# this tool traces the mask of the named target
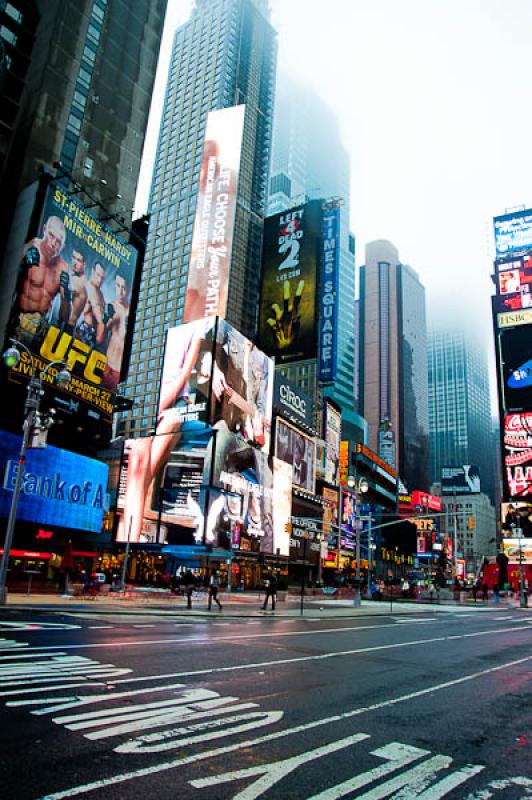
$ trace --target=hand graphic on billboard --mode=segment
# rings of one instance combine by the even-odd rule
[[[291,289],[289,280],[284,282],[283,297],[283,308],[281,309],[277,303],[272,304],[272,309],[275,316],[267,319],[267,324],[270,325],[277,345],[280,350],[290,346],[296,340],[299,333],[301,321],[301,314],[299,309],[304,287],[304,280],[300,280],[293,300],[291,300]]]

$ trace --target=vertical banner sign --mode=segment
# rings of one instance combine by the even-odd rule
[[[343,486],[347,486],[348,478],[348,474],[349,444],[348,440],[342,440],[340,443],[340,468],[339,483]]]
[[[114,232],[89,213],[81,203],[66,192],[63,186],[52,184],[47,192],[43,208],[42,223],[37,235],[26,242],[20,261],[17,285],[8,328],[8,336],[15,338],[27,347],[40,374],[51,361],[66,361],[72,374],[72,381],[65,389],[53,388],[60,398],[59,404],[67,407],[71,413],[81,412],[109,423],[112,418],[114,401],[121,372],[124,347],[129,321],[130,294],[136,270],[137,250],[118,238]],[[25,351],[22,360],[12,373],[25,380],[31,377],[31,361]],[[51,369],[46,381],[53,383],[54,374]]]
[[[189,322],[209,316],[225,316],[230,272],[235,212],[245,111],[244,104],[220,110],[212,111],[208,114],[201,166],[187,286],[182,322]]]
[[[316,354],[316,291],[319,268],[319,243],[321,239],[321,201],[315,200],[265,219],[263,250],[263,263],[259,331],[259,346],[276,359],[277,363],[289,363],[296,360],[314,358]]]
[[[325,481],[332,485],[338,484],[339,472],[340,451],[341,433],[341,414],[329,402],[325,402],[325,429],[326,451]]]
[[[323,215],[322,228],[322,250],[319,299],[319,338],[318,367],[319,380],[323,382],[333,382],[336,377],[337,340],[338,336],[337,325],[339,294],[339,266],[340,244],[339,238],[340,232],[340,211],[339,207],[325,208]]]

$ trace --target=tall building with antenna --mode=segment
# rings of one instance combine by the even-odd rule
[[[269,19],[268,3],[263,0],[196,0],[190,19],[175,32],[149,202],[150,228],[138,305],[129,376],[125,391],[135,402],[132,412],[120,422],[119,431],[135,436],[146,432],[153,426],[156,415],[160,369],[167,329],[182,321],[187,283],[201,162],[208,112],[245,104],[245,114],[232,248],[227,319],[247,336],[254,336],[257,320],[263,222],[266,206],[276,61],[276,36]]]

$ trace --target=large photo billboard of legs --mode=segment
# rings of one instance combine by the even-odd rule
[[[170,473],[166,476],[171,478],[170,457],[173,452],[197,445],[197,438],[203,436],[206,447],[209,425],[209,402],[215,317],[171,328],[168,332],[162,373],[157,422],[152,435],[136,438],[129,443],[127,471],[122,516],[117,535],[117,541],[141,542],[144,516],[159,513],[158,503],[162,493],[170,490],[166,488],[164,471],[168,466]]]
[[[274,360],[269,358],[249,340],[223,319],[218,319],[212,380],[211,409],[211,419],[215,430],[236,433],[266,453],[270,451],[271,428],[274,376]]]

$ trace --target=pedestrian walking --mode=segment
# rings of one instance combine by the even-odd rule
[[[277,586],[277,579],[275,575],[270,571],[267,576],[265,582],[265,595],[264,602],[262,606],[262,610],[267,610],[268,600],[271,596],[272,606],[272,611],[274,611],[276,602]]]
[[[218,591],[220,584],[220,579],[217,570],[214,570],[210,577],[209,581],[208,592],[208,610],[211,610],[212,606],[212,601],[214,600],[218,606],[219,610],[222,611],[222,605],[218,598]]]
[[[196,577],[187,569],[182,579],[182,583],[184,587],[184,592],[186,596],[187,600],[187,608],[190,609],[192,608],[192,600],[193,592],[197,585]]]
[[[472,593],[473,599],[476,604],[477,601],[477,595],[480,588],[480,579],[477,578],[474,582],[472,586]]]
[[[485,581],[482,585],[482,598],[483,602],[488,602],[489,590],[488,584]]]

